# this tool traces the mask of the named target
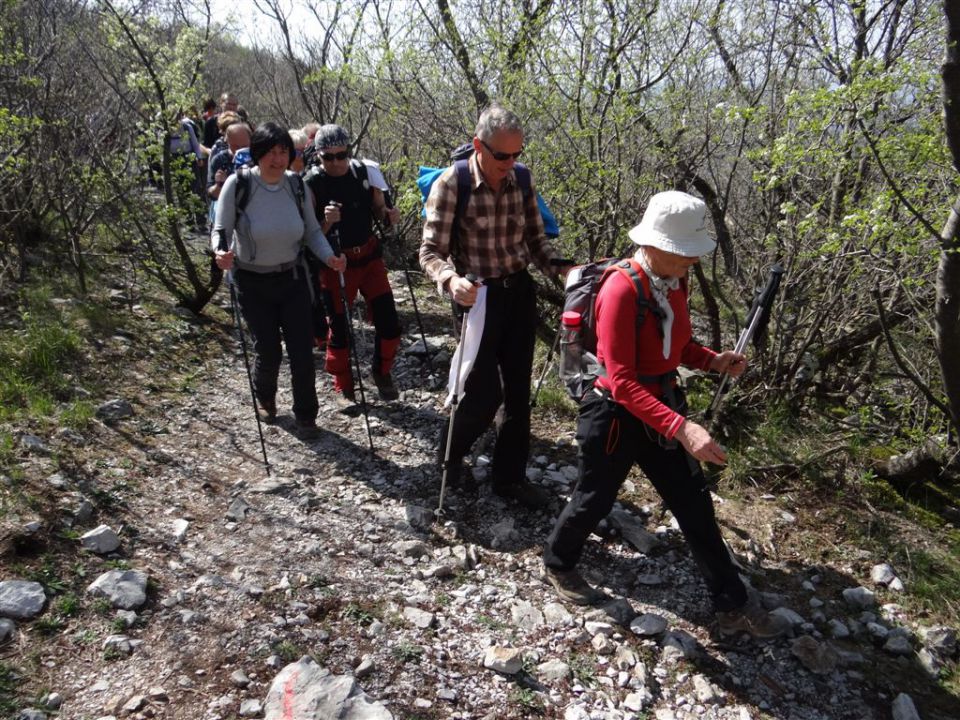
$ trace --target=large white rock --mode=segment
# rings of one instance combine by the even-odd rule
[[[116,533],[107,525],[103,524],[81,536],[80,540],[83,547],[97,554],[105,554],[110,553],[116,550],[120,547],[120,540]]]
[[[274,679],[268,692],[264,705],[264,720],[282,720],[286,718],[302,720],[393,720],[393,716],[386,707],[368,697],[351,676],[334,675],[314,662],[312,658],[304,657],[299,662],[285,666]]]
[[[147,576],[143,572],[132,570],[112,570],[103,574],[87,587],[87,592],[93,595],[107,598],[110,602],[112,607],[128,610],[136,609],[145,603],[146,599]]]
[[[0,582],[0,617],[5,617],[17,619],[30,619],[40,614],[46,601],[46,597],[42,585],[33,581],[10,580]]]
[[[518,649],[495,646],[490,646],[486,652],[483,661],[483,667],[506,674],[515,674],[522,669],[522,651]]]

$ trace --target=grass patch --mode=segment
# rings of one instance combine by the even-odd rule
[[[501,621],[484,614],[481,614],[477,616],[476,620],[478,624],[488,629],[498,631],[507,628],[506,624]]]
[[[55,601],[54,605],[54,609],[57,614],[67,617],[71,617],[77,615],[80,610],[80,602],[78,597],[73,593],[66,593]]]
[[[13,717],[19,708],[19,704],[16,698],[16,692],[20,678],[15,669],[7,663],[0,662],[0,716],[7,717]]]
[[[396,660],[403,663],[419,662],[424,652],[423,648],[419,646],[404,640],[400,642],[391,649],[391,653]]]
[[[44,617],[37,620],[33,623],[33,629],[41,635],[47,637],[52,636],[57,634],[65,628],[66,622],[58,615],[53,617]]]
[[[518,686],[511,689],[508,700],[511,704],[520,706],[526,711],[535,715],[542,715],[545,709],[542,701],[536,692],[531,688],[521,687]]]
[[[48,418],[54,416],[58,399],[64,399],[72,378],[67,374],[79,365],[82,359],[82,338],[71,325],[68,317],[51,304],[49,290],[41,287],[24,291],[21,305],[21,325],[12,332],[5,333],[0,343],[0,420],[12,420],[25,412],[29,417]]]
[[[62,409],[59,418],[61,425],[76,430],[82,430],[88,427],[94,419],[96,411],[94,405],[87,401],[82,400],[72,402]]]
[[[596,662],[590,655],[579,653],[575,653],[570,657],[569,666],[573,677],[582,685],[586,687],[590,687],[596,683]]]
[[[299,646],[292,642],[287,640],[282,640],[271,645],[271,649],[273,653],[286,663],[295,662],[306,654]]]

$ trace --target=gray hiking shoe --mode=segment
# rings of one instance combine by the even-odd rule
[[[567,570],[560,570],[543,565],[542,579],[554,587],[561,599],[578,605],[587,606],[593,605],[608,599],[606,595],[589,584],[575,569]]]
[[[275,400],[265,401],[267,400],[258,400],[256,408],[257,414],[262,422],[266,424],[274,424],[277,419],[277,409]]]
[[[788,633],[791,628],[790,622],[784,617],[769,613],[754,600],[736,610],[717,613],[718,627],[720,635],[730,635],[742,632],[746,633],[757,639],[769,639],[778,637]]]

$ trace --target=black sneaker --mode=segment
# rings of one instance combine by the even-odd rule
[[[550,500],[550,494],[543,488],[525,479],[519,482],[508,484],[495,483],[493,487],[493,493],[501,497],[515,500],[529,509],[539,509],[547,505]]]
[[[567,570],[560,570],[543,565],[542,574],[542,579],[553,587],[561,599],[578,605],[587,606],[597,604],[608,599],[606,595],[589,584],[575,569]]]
[[[305,440],[317,439],[321,433],[314,419],[298,419],[295,420],[294,430],[298,438]]]
[[[392,401],[399,399],[399,393],[394,383],[390,373],[381,374],[375,371],[373,371],[372,376],[377,387],[380,398],[385,401]]]
[[[275,423],[277,418],[277,410],[275,400],[266,401],[264,400],[258,400],[256,411],[261,421],[262,422],[269,425]]]

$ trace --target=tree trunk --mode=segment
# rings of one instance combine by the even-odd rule
[[[960,365],[956,362],[960,354],[960,216],[957,201],[940,235],[941,254],[936,281],[936,295],[935,316],[939,359],[954,430],[960,429]],[[944,116],[946,139],[952,155],[954,167],[960,172],[960,2],[949,0],[943,4],[946,20],[946,53],[942,69]],[[960,445],[960,438],[954,437]]]

